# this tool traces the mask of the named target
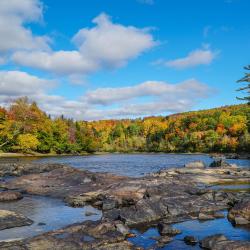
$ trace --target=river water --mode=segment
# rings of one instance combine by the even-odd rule
[[[137,177],[166,168],[181,167],[185,164],[192,161],[201,160],[208,166],[213,160],[208,155],[202,154],[160,154],[107,154],[99,155],[77,156],[39,157],[24,157],[20,158],[21,161],[48,162],[68,164],[79,169],[85,169],[94,172],[109,172],[120,175],[126,175],[132,177]],[[53,230],[78,222],[82,222],[86,220],[97,220],[101,218],[101,212],[89,206],[82,208],[73,208],[65,205],[62,201],[55,199],[46,197],[32,196],[28,195],[21,200],[13,202],[4,203],[0,203],[0,209],[12,210],[25,215],[34,221],[33,225],[22,227],[3,230],[0,231],[0,240],[31,237],[48,231]],[[189,221],[172,225],[175,227],[182,230],[182,234],[176,236],[173,241],[162,249],[200,249],[198,245],[194,246],[187,246],[182,240],[185,235],[193,235],[201,239],[206,236],[217,233],[222,233],[231,239],[236,239],[247,240],[249,237],[249,228],[234,228],[231,223],[225,218],[205,222],[193,221]],[[151,228],[144,232],[135,231],[138,236],[130,240],[135,244],[146,248],[152,246],[156,242],[151,238],[158,235],[156,228]],[[233,159],[226,162],[237,164],[243,168],[250,167],[250,160],[237,160]],[[90,216],[86,216],[86,211],[95,213]],[[237,187],[231,185],[228,189],[233,189]],[[223,189],[227,189],[224,185]],[[248,188],[244,186],[243,189]]]
[[[194,161],[201,160],[208,166],[213,160],[209,155],[203,154],[165,154],[161,153],[155,154],[107,154],[99,155],[77,156],[44,157],[40,158],[34,158],[33,160],[37,162],[48,162],[65,163],[80,169],[86,169],[93,172],[109,172],[120,175],[126,175],[132,177],[137,177],[166,168],[181,167],[185,164]],[[228,159],[227,162],[236,164],[242,167],[250,167],[250,160],[244,160]]]

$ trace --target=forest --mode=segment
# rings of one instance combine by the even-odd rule
[[[72,119],[67,119],[63,117],[52,118],[47,114],[41,110],[35,102],[31,102],[26,97],[15,100],[8,108],[0,107],[0,152],[14,152],[29,153],[36,152],[50,154],[78,154],[86,152],[95,152],[250,152],[250,105],[246,104],[235,105],[200,111],[188,112],[166,116],[159,116],[134,119],[90,121],[75,121]]]

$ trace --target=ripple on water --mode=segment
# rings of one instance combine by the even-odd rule
[[[14,211],[22,214],[33,220],[35,222],[30,226],[19,227],[3,230],[0,231],[0,240],[6,240],[20,238],[25,238],[33,236],[49,231],[61,228],[74,223],[82,222],[88,220],[99,220],[103,214],[98,210],[90,206],[86,206],[82,208],[75,208],[67,206],[60,200],[47,197],[33,196],[29,196],[25,196],[22,200],[4,203],[0,203],[0,209],[4,209]],[[86,216],[87,213],[90,216]]]

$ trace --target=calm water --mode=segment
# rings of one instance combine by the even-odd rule
[[[181,167],[185,164],[189,162],[200,160],[204,161],[208,165],[214,160],[207,155],[201,154],[162,154],[110,154],[100,155],[78,156],[71,156],[49,157],[44,157],[34,160],[37,162],[48,162],[65,163],[80,169],[86,169],[95,172],[110,172],[121,175],[125,175],[133,177],[136,177],[144,175],[148,173],[155,172],[165,168]],[[243,160],[229,159],[225,161],[230,163],[234,163],[242,167],[250,167],[250,160]]]
[[[221,218],[223,219],[219,219],[201,222],[194,220],[184,222],[175,224],[172,226],[182,231],[182,233],[174,237],[174,240],[163,248],[159,249],[177,250],[176,249],[180,250],[184,250],[193,249],[193,250],[200,249],[199,244],[192,246],[186,245],[183,240],[184,236],[190,235],[195,236],[199,241],[205,237],[217,233],[223,234],[227,237],[232,240],[249,240],[250,228],[239,228],[233,227],[229,221],[225,218]],[[145,248],[152,247],[157,242],[151,237],[160,236],[156,228],[151,228],[143,233],[141,233],[135,230],[134,232],[139,236],[129,239],[132,242],[138,246],[145,247]],[[225,217],[228,212],[224,211]]]
[[[83,208],[75,208],[67,206],[60,200],[46,197],[34,196],[25,196],[22,200],[10,202],[0,202],[0,209],[4,209],[14,211],[22,214],[33,220],[34,222],[31,226],[27,226],[12,228],[10,229],[0,230],[0,240],[14,239],[19,238],[25,238],[40,234],[48,231],[58,229],[71,224],[88,220],[97,220],[101,218],[102,214],[100,211],[90,206],[86,206]],[[96,213],[88,217],[85,215],[86,211]],[[45,223],[45,225],[38,225],[38,223]]]

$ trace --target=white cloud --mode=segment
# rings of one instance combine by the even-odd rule
[[[208,86],[194,79],[187,80],[176,84],[172,84],[164,82],[154,81],[149,81],[133,86],[121,88],[102,88],[88,92],[77,100],[69,100],[62,96],[49,94],[49,90],[55,87],[57,83],[53,80],[44,79],[19,71],[0,71],[0,105],[8,106],[10,102],[19,97],[27,96],[32,100],[36,101],[41,108],[49,114],[56,116],[63,114],[67,117],[84,120],[90,120],[112,118],[118,118],[133,117],[162,114],[173,112],[179,112],[189,110],[195,103],[209,95],[210,91]]]
[[[25,95],[32,95],[40,93],[56,85],[55,81],[45,79],[41,79],[35,76],[29,75],[28,73],[19,71],[0,71],[0,87],[1,91],[0,95],[3,95],[13,97]]]
[[[72,40],[80,50],[70,51],[44,52],[37,51],[31,52],[16,52],[12,58],[15,62],[21,65],[33,67],[49,71],[60,74],[87,74],[95,71],[99,69],[112,68],[120,67],[127,63],[127,61],[138,56],[146,50],[151,48],[156,44],[151,34],[149,34],[147,29],[139,29],[132,26],[125,26],[113,23],[106,14],[101,14],[92,21],[96,25],[92,28],[84,28],[78,31]]]
[[[20,51],[13,54],[12,59],[17,63],[23,65],[41,69],[44,70],[53,72],[59,74],[70,74],[83,73],[85,74],[93,71],[97,69],[97,65],[92,61],[88,60],[88,59],[83,57],[78,51],[64,51],[50,52],[52,53],[39,51],[29,52]]]
[[[1,36],[0,43],[0,52],[5,53],[11,50],[22,49],[29,49],[27,50],[36,49],[49,49],[48,43],[50,39],[46,36],[35,36],[30,29],[25,26],[28,22],[37,22],[42,20],[42,4],[37,0],[0,0],[0,32]]]
[[[149,81],[133,86],[129,87],[115,88],[100,88],[94,91],[89,92],[83,97],[87,102],[92,104],[109,105],[114,103],[132,99],[134,98],[150,96],[148,97],[162,97],[166,98],[171,99],[171,96],[177,96],[177,98],[186,98],[187,95],[189,98],[196,97],[201,97],[207,92],[208,88],[207,86],[201,83],[194,79],[191,79],[178,84],[172,84],[164,82],[156,81]]]
[[[161,60],[157,62],[157,64],[161,64],[167,67],[170,67],[178,69],[182,69],[189,68],[201,65],[208,65],[214,60],[218,53],[219,52],[215,52],[209,49],[203,48],[205,49],[198,49],[191,52],[185,57],[167,61]]]

